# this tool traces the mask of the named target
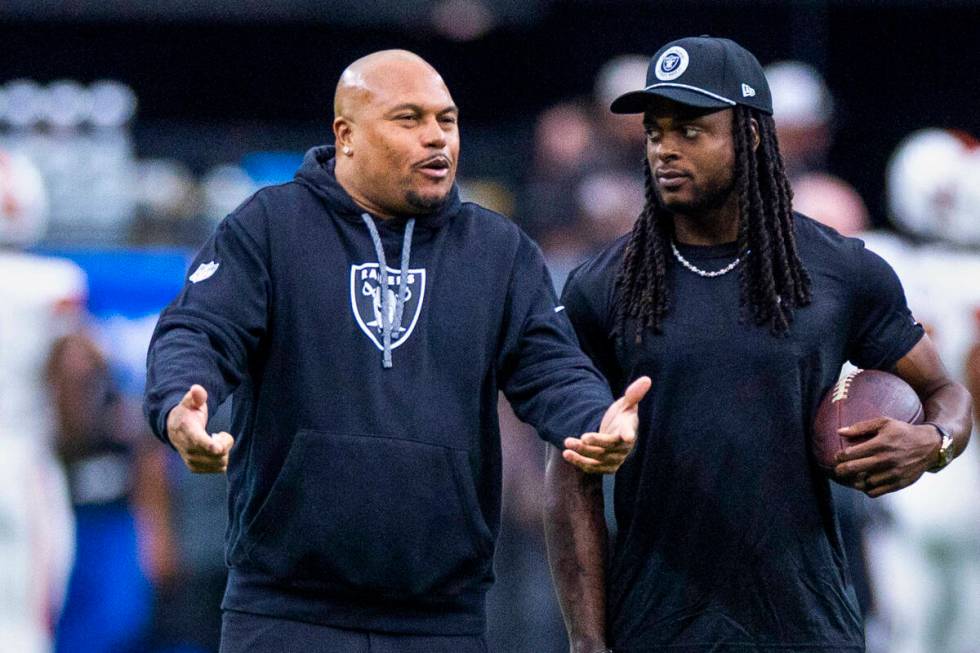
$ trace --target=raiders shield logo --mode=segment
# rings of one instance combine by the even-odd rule
[[[655,74],[658,80],[667,81],[675,79],[683,74],[687,69],[689,62],[689,56],[686,50],[679,46],[673,46],[664,52],[657,61],[655,68]]]
[[[381,292],[387,293],[386,303],[390,322],[394,323],[400,279],[400,270],[387,267],[386,279],[379,279],[379,265],[374,262],[360,265],[352,265],[350,275],[350,295],[353,314],[362,331],[367,335],[379,350],[383,350],[382,301]],[[425,291],[426,269],[407,270],[407,295],[403,310],[401,325],[393,328],[391,336],[391,348],[395,349],[408,339],[416,325],[424,298]]]

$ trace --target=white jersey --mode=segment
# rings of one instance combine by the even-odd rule
[[[952,378],[964,384],[966,357],[976,337],[975,314],[980,305],[980,255],[937,245],[914,246],[893,235],[870,233],[861,236],[868,248],[879,254],[893,266],[903,285],[910,309],[915,317],[926,329]],[[959,534],[964,537],[980,533],[980,464],[976,459],[977,447],[971,446],[948,468],[937,474],[926,474],[916,484],[884,499],[907,533],[926,537],[937,532],[949,533],[966,529]]]
[[[86,286],[84,273],[72,262],[0,250],[0,445],[0,629],[0,651],[42,652],[51,650],[51,627],[63,600],[74,547],[73,520],[63,472],[53,452],[53,410],[45,382],[45,366],[55,339],[77,328]]]
[[[77,328],[80,309],[85,297],[85,274],[74,264],[68,261],[0,250],[0,297],[3,309],[0,313],[0,439],[23,438],[39,444],[37,437],[49,433],[51,409],[45,392],[44,367],[52,345],[57,338]]]
[[[980,635],[980,550],[980,450],[975,440],[949,467],[936,474],[925,473],[914,485],[881,498],[892,518],[890,530],[872,536],[869,552],[876,585],[879,608],[886,613],[893,634],[888,653],[918,653],[922,651],[972,652]],[[878,253],[892,265],[901,280],[913,315],[925,326],[951,376],[961,383],[965,381],[966,357],[977,336],[975,315],[980,306],[980,254],[937,245],[913,246],[894,236],[872,234],[862,235],[869,249]]]

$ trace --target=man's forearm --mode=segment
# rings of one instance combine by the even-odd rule
[[[924,335],[911,351],[896,363],[894,371],[914,388],[922,400],[926,420],[940,425],[950,433],[954,442],[953,450],[957,456],[966,448],[972,428],[971,401],[970,393],[961,385],[952,380],[946,371],[935,347],[928,335]],[[937,439],[936,452],[940,448]]]
[[[972,426],[971,395],[961,384],[950,382],[932,392],[923,403],[926,421],[933,422],[941,425],[948,430],[954,441],[953,448],[956,456],[963,452],[969,442]]]
[[[607,530],[605,525],[601,475],[583,473],[563,459],[558,449],[549,446],[548,453],[545,486],[545,528],[549,563],[573,653],[594,653],[605,649],[605,568],[607,541]]]

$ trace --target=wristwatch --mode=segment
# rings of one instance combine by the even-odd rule
[[[939,459],[936,465],[928,469],[929,472],[937,472],[946,467],[954,459],[953,438],[945,428],[938,424],[933,422],[924,422],[924,424],[933,426],[938,432],[941,437],[941,445],[939,451]]]

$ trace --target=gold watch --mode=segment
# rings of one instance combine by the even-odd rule
[[[934,422],[925,422],[923,423],[934,427],[938,432],[941,438],[941,445],[939,451],[939,459],[936,465],[928,469],[929,472],[937,472],[946,467],[954,459],[953,438],[945,428]]]

